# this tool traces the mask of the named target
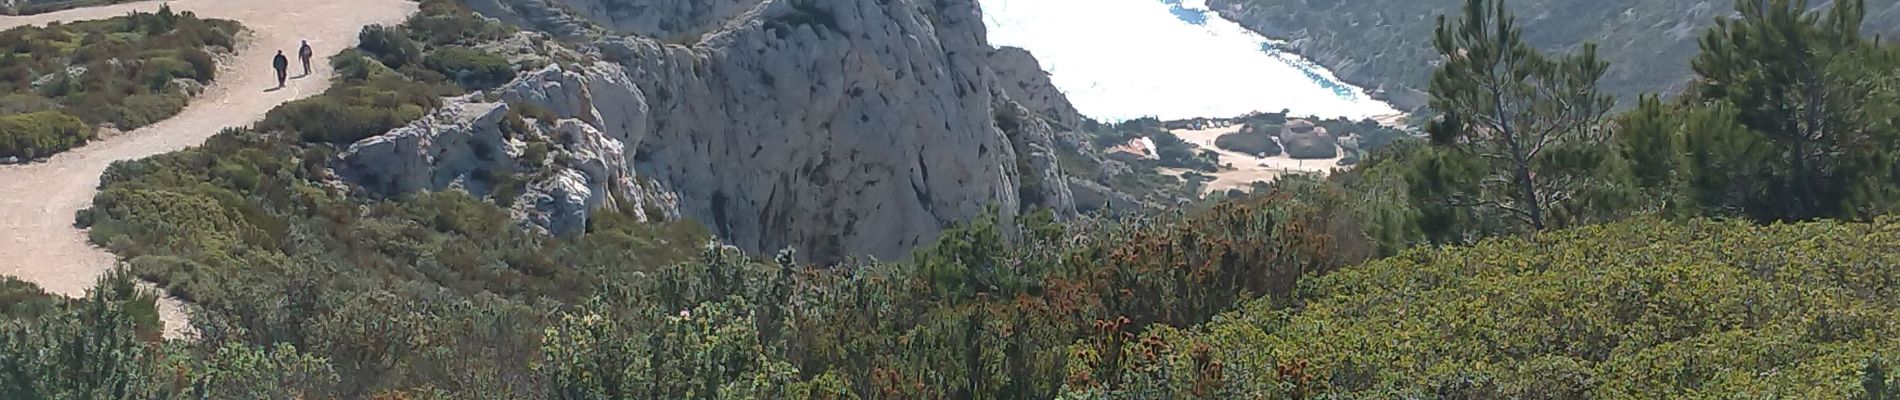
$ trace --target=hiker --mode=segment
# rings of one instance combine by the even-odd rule
[[[273,60],[273,65],[277,73],[279,84],[278,88],[284,87],[287,76],[288,60],[281,50],[279,50]]]
[[[303,75],[308,76],[311,72],[310,63],[313,56],[313,49],[305,39],[302,43],[299,54],[303,67]]]

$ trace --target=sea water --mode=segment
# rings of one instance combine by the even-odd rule
[[[1152,116],[1164,119],[1236,116],[1251,112],[1291,111],[1296,116],[1363,118],[1398,113],[1389,105],[1373,99],[1365,90],[1339,81],[1329,70],[1296,55],[1279,51],[1281,43],[1255,33],[1209,10],[1204,0],[980,0],[992,45],[1021,47],[1032,52],[1050,73],[1054,83],[1084,115],[1109,122]]]

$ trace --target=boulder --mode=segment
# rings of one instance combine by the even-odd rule
[[[627,175],[596,176],[576,168],[588,183],[571,174],[533,190],[559,206],[542,207],[547,215],[570,213],[578,187],[631,180],[640,185],[613,185],[704,224],[726,242],[758,255],[792,247],[814,262],[838,261],[851,254],[903,259],[916,246],[932,242],[943,228],[981,216],[993,206],[1005,222],[1013,221],[1026,193],[1034,194],[1036,205],[1070,209],[1065,179],[1049,149],[1060,144],[1049,121],[1068,119],[1058,92],[1036,85],[1019,56],[1004,56],[1018,78],[1000,79],[975,0],[658,0],[634,2],[605,0],[468,0],[473,8],[491,17],[587,42],[575,52],[611,63],[613,68],[596,65],[577,71],[544,68],[501,90],[507,101],[540,105],[560,118],[577,120],[624,146]],[[998,118],[1018,106],[1031,111],[1006,132]],[[552,216],[536,225],[562,225]],[[610,157],[594,157],[616,170]]]

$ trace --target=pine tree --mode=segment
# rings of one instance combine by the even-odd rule
[[[1871,214],[1891,206],[1895,193],[1893,179],[1895,76],[1892,51],[1858,35],[1865,12],[1865,0],[1840,0],[1825,12],[1810,12],[1807,0],[1738,0],[1739,19],[1720,20],[1701,41],[1701,52],[1692,62],[1699,77],[1693,93],[1705,101],[1735,106],[1739,123],[1764,135],[1773,146],[1767,191],[1749,203],[1752,215],[1769,220],[1791,220]]]
[[[1640,99],[1636,109],[1618,119],[1615,138],[1622,156],[1630,165],[1633,176],[1640,186],[1649,190],[1666,189],[1674,180],[1678,162],[1676,158],[1675,135],[1681,124],[1675,118],[1675,114],[1655,96],[1645,96]]]
[[[1453,24],[1441,15],[1434,44],[1444,58],[1431,83],[1431,106],[1443,115],[1427,127],[1437,145],[1453,148],[1483,161],[1487,169],[1463,190],[1450,193],[1443,200],[1454,206],[1472,208],[1482,213],[1503,213],[1535,231],[1565,224],[1556,211],[1583,201],[1610,154],[1602,148],[1607,136],[1598,126],[1614,100],[1596,88],[1609,64],[1597,58],[1595,46],[1586,44],[1579,53],[1559,58],[1547,57],[1525,42],[1520,28],[1502,0],[1467,0],[1463,19]]]

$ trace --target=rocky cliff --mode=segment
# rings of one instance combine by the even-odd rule
[[[1014,47],[1004,47],[989,53],[988,63],[996,73],[999,85],[1007,96],[1043,117],[1060,128],[1069,129],[1080,129],[1083,118],[1066,97],[1053,83],[1036,58],[1026,50]]]
[[[486,192],[498,164],[520,165],[526,192],[511,197],[522,218],[557,233],[578,231],[591,210],[625,201],[701,221],[731,244],[757,253],[795,247],[808,261],[834,261],[853,254],[899,259],[949,225],[975,218],[992,208],[1008,221],[1028,204],[1074,213],[1074,198],[1053,154],[1055,132],[1048,110],[1068,109],[1066,100],[1035,87],[1026,54],[1007,57],[1008,78],[1000,78],[977,6],[973,0],[769,0],[763,1],[561,0],[467,0],[483,14],[583,42],[574,54],[547,58],[562,60],[500,89],[485,102],[475,96],[461,100],[427,120],[354,146],[339,164],[343,174],[391,192],[457,187]],[[511,58],[560,50],[534,49],[538,40],[515,40]],[[509,108],[509,103],[545,110],[548,115],[515,124],[507,114],[536,114]],[[462,150],[462,143],[484,143],[497,151]],[[1035,111],[1010,98],[1023,95]],[[536,142],[553,156],[536,156]]]

